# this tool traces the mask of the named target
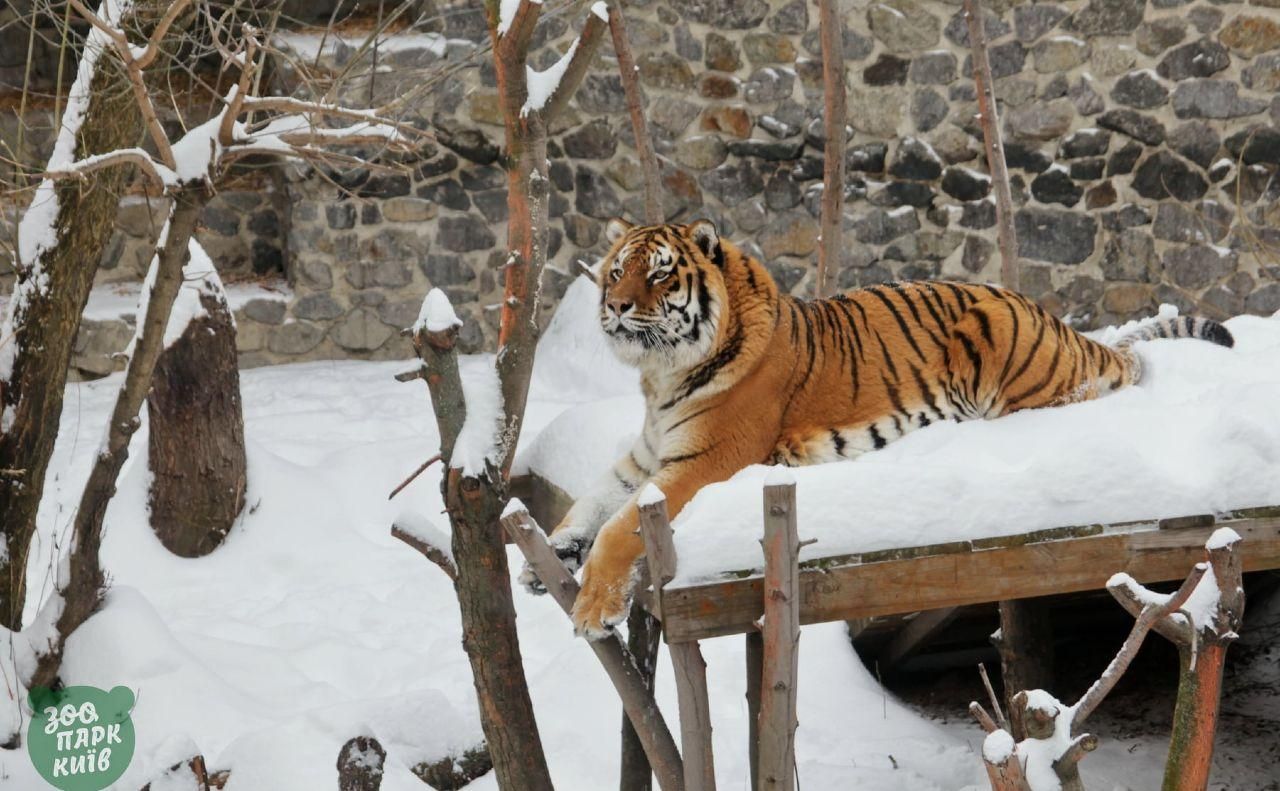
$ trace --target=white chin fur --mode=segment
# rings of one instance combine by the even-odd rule
[[[683,370],[691,368],[704,360],[709,352],[709,344],[703,341],[697,344],[683,343],[671,349],[655,349],[647,347],[635,340],[622,336],[608,334],[609,345],[615,355],[624,363],[643,370]]]

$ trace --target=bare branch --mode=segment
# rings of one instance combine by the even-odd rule
[[[1001,728],[996,723],[992,718],[977,701],[971,701],[969,705],[969,711],[986,733],[992,733]]]
[[[1144,607],[1120,650],[1099,678],[1076,704],[1071,723],[1071,733],[1076,732],[1113,688],[1136,655],[1147,634],[1156,622],[1182,607],[1209,568],[1207,563],[1198,563],[1177,591],[1161,604],[1152,603]]]
[[[458,572],[456,563],[453,558],[451,552],[437,546],[429,541],[418,532],[398,523],[392,525],[391,534],[417,551],[440,568],[451,581],[456,581]]]
[[[400,483],[396,488],[392,490],[388,496],[388,500],[392,499],[434,463],[441,460],[441,455],[437,454],[423,463],[413,472]]]
[[[1092,734],[1083,734],[1073,738],[1072,742],[1060,756],[1053,763],[1053,767],[1056,773],[1061,776],[1077,764],[1089,753],[1097,749],[1099,742],[1098,737]]]
[[[662,203],[661,187],[659,167],[648,132],[643,105],[643,91],[638,78],[638,70],[626,31],[620,0],[610,0],[608,19],[614,50],[617,57],[620,77],[632,126],[637,156],[640,161],[644,184],[644,219],[647,224],[659,224],[665,219]]]
[[[52,179],[85,178],[92,173],[106,168],[131,164],[136,166],[162,190],[177,177],[167,166],[158,164],[145,150],[138,148],[116,150],[106,154],[93,156],[47,171],[41,175]]]
[[[190,4],[192,0],[175,0],[171,4],[153,32],[146,48],[141,55],[136,58],[136,64],[139,69],[145,69],[151,64],[160,52],[160,46],[169,29],[176,20]]]
[[[576,47],[564,72],[542,111],[544,118],[550,121],[556,118],[563,110],[585,76],[595,55],[604,32],[606,20],[593,11],[588,14],[586,23],[577,41]]]
[[[495,47],[500,57],[514,57],[523,62],[527,56],[529,44],[541,12],[543,4],[540,0],[521,0],[506,32],[498,33],[499,20],[495,19],[490,22]],[[495,7],[500,4],[494,3]]]
[[[125,66],[126,74],[150,136],[155,146],[161,162],[172,169],[177,169],[169,139],[160,122],[159,117],[143,79],[142,69],[135,58],[133,49],[123,32],[113,27],[87,8],[78,0],[69,0],[70,5],[88,22],[112,41]]]

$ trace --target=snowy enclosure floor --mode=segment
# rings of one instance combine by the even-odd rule
[[[1194,340],[1160,340],[1137,345],[1147,371],[1143,383],[1090,402],[1018,413],[997,420],[939,424],[915,432],[857,460],[796,469],[799,538],[817,540],[801,549],[801,560],[1008,535],[1055,527],[1164,518],[1280,504],[1280,319],[1243,316],[1226,322],[1237,340],[1233,350]],[[762,485],[770,467],[758,465],[743,470],[731,480],[704,488],[676,519],[677,586],[762,567]],[[532,470],[575,497],[627,449],[643,423],[643,401],[635,395],[580,405],[556,419],[522,455],[518,468]]]
[[[139,432],[106,520],[102,558],[113,584],[106,606],[69,641],[64,669],[67,684],[127,685],[136,692],[137,757],[116,789],[135,791],[159,770],[199,750],[211,768],[231,770],[227,791],[308,791],[335,787],[337,750],[350,736],[372,732],[388,749],[387,791],[421,791],[407,766],[476,744],[481,735],[452,586],[437,568],[388,534],[399,512],[412,508],[444,527],[437,464],[390,503],[386,493],[437,449],[438,439],[423,383],[397,384],[391,377],[409,363],[322,362],[242,371],[249,462],[248,508],[222,547],[206,559],[175,558],[156,541],[147,523],[146,429]],[[888,696],[856,658],[841,623],[804,628],[800,654],[798,765],[804,789],[865,788],[881,791],[957,791],[986,787],[980,760],[981,733],[966,724],[939,726]],[[1177,401],[1145,440],[1185,486],[1197,473],[1200,458],[1174,457],[1183,446],[1170,416],[1184,414],[1190,435],[1219,432],[1219,454],[1234,448],[1238,476],[1274,471],[1275,425],[1258,419],[1257,402],[1274,401],[1279,322],[1241,318],[1231,324],[1241,341],[1238,366],[1191,342],[1144,347],[1156,373],[1153,385],[1099,404],[1067,408],[1060,416],[1118,405],[1139,416],[1144,398]],[[525,668],[554,780],[561,791],[592,791],[617,785],[619,703],[598,662],[553,601],[515,591]],[[600,423],[580,424],[576,442],[561,436],[558,447],[581,450],[563,461],[581,475],[596,449],[627,428],[623,406],[635,402],[635,378],[608,356],[590,320],[557,316],[540,352],[523,442],[532,459],[537,437],[578,409],[601,411]],[[120,376],[68,386],[60,434],[29,566],[29,617],[47,583],[120,381]],[[1017,471],[1030,447],[1044,464],[1067,451],[1065,438],[1039,424],[1043,452],[1017,438],[1019,421],[1031,431],[1044,417],[1030,415],[1006,421],[925,431],[884,452],[889,459],[920,461],[917,476],[947,476],[922,455],[971,441],[982,464]],[[705,640],[719,788],[747,789],[745,677],[741,639]],[[1086,777],[1100,788],[1155,788],[1164,748],[1153,740],[1107,740],[1086,766]],[[0,790],[43,788],[24,751],[0,751]],[[674,685],[665,654],[660,661],[657,699],[674,724]],[[566,316],[594,313],[592,289],[579,283],[572,288]],[[1132,475],[1133,458],[1110,456],[1111,476],[1122,482]],[[464,358],[462,376],[474,378],[493,358]],[[1179,359],[1206,376],[1165,392],[1163,382],[1191,378]],[[1066,477],[1060,499],[1087,497],[1070,487],[1085,471]],[[1101,429],[1078,437],[1093,448],[1103,441]],[[956,700],[956,721],[964,723],[967,700]],[[496,789],[492,773],[470,787]],[[738,484],[759,492],[751,470]],[[1236,377],[1231,389],[1208,375]],[[520,555],[512,547],[508,559],[518,572]]]

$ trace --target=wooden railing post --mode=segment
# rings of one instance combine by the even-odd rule
[[[714,791],[715,785],[711,722],[706,679],[706,666],[698,641],[667,645],[673,665],[677,689],[685,786],[688,791]],[[662,590],[675,575],[677,560],[674,547],[672,530],[667,513],[665,496],[655,485],[649,484],[642,492],[638,502],[641,534],[644,541],[646,557],[658,612],[661,612]]]
[[[641,742],[662,791],[684,791],[682,761],[671,734],[653,696],[627,648],[615,632],[604,639],[589,641],[589,645],[600,661],[616,690]],[[544,532],[530,516],[520,500],[512,499],[502,514],[501,524],[520,549],[554,600],[569,615],[580,587],[550,545]]]
[[[764,647],[761,692],[759,766],[759,791],[793,791],[795,768],[795,731],[797,724],[797,699],[796,695],[800,597],[798,556],[799,548],[796,514],[796,489],[794,479],[787,470],[780,468],[769,474],[764,489],[764,623],[762,629]]]
[[[745,633],[745,656],[747,689],[746,698],[748,713],[749,766],[752,791],[759,789],[759,761],[761,690],[763,667],[763,639],[759,630],[753,630]]]

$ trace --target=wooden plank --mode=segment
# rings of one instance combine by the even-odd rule
[[[706,665],[698,643],[694,641],[669,646],[676,684],[680,725],[684,783],[687,791],[714,791],[716,786],[712,745],[712,727],[706,678]],[[649,574],[660,613],[664,587],[675,575],[677,563],[671,526],[668,517],[665,498],[651,484],[641,496],[638,511]]]
[[[882,669],[889,672],[898,664],[911,657],[926,642],[952,622],[959,610],[958,606],[921,612],[909,621],[904,628],[895,635],[879,656],[878,660]]]
[[[764,617],[761,629],[764,644],[761,686],[761,707],[759,717],[759,791],[793,791],[795,768],[794,744],[797,715],[798,646],[800,634],[800,574],[798,562],[799,546],[796,511],[796,486],[791,482],[767,484],[764,488],[764,543],[765,572],[761,601]]]
[[[1124,571],[1144,583],[1184,578],[1189,569],[1204,558],[1204,543],[1216,527],[1230,526],[1243,537],[1244,570],[1280,569],[1280,511],[1259,508],[1249,515],[1221,520],[1211,527],[1160,531],[1152,522],[1140,528],[1117,531],[1108,528],[1096,535],[995,548],[801,571],[801,623],[815,623],[872,617],[1021,598],[1102,589],[1112,573]],[[764,579],[758,576],[665,590],[664,632],[670,643],[749,632],[763,612]]]
[[[619,694],[624,710],[630,718],[662,791],[684,791],[682,761],[665,721],[633,658],[615,631],[603,639],[588,642]],[[567,614],[571,613],[573,604],[579,591],[579,585],[550,546],[546,535],[517,500],[513,500],[500,519],[502,526],[520,549],[546,586],[548,592]]]

